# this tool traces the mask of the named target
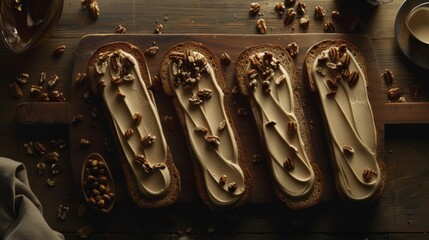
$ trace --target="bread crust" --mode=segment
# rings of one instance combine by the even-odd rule
[[[314,81],[311,77],[311,69],[319,54],[323,51],[328,49],[333,46],[339,46],[343,44],[347,44],[347,48],[356,59],[365,76],[366,82],[367,87],[369,85],[366,61],[363,54],[361,52],[357,47],[348,41],[341,39],[326,39],[315,44],[307,51],[306,56],[304,62],[304,79],[307,83],[310,91],[316,95],[318,94]],[[379,199],[380,197],[385,191],[387,185],[388,177],[387,168],[385,164],[381,159],[382,153],[382,147],[377,134],[377,158],[376,160],[381,172],[381,181],[378,188],[373,196],[365,200],[361,201],[357,201],[353,199],[348,198],[346,194],[342,192],[341,188],[339,184],[337,171],[336,166],[334,162],[334,152],[332,144],[330,144],[330,153],[332,161],[332,165],[334,169],[336,181],[336,187],[339,194],[345,199],[350,200],[353,202],[361,202],[366,203],[373,202]],[[323,111],[321,111],[325,133],[326,137],[329,138],[329,133],[326,120]],[[321,102],[317,95],[315,98],[318,105],[321,106]]]
[[[171,63],[169,56],[172,52],[183,52],[187,50],[192,50],[197,51],[204,55],[211,65],[213,69],[218,84],[222,90],[224,90],[225,84],[221,67],[216,57],[208,47],[200,43],[192,42],[183,42],[171,47],[166,53],[161,61],[160,72],[160,77],[164,91],[169,95],[174,97],[173,101],[177,114],[188,143],[189,141],[188,133],[186,129],[185,114],[177,100],[171,86],[169,76],[169,67]],[[244,174],[245,185],[246,189],[239,200],[233,204],[228,206],[218,206],[213,204],[210,200],[204,182],[202,169],[188,144],[188,148],[191,156],[190,162],[191,160],[193,167],[193,172],[197,187],[198,193],[203,202],[212,210],[216,211],[232,209],[240,206],[247,202],[250,195],[252,186],[251,179],[251,175],[249,170],[245,164],[243,150],[234,124],[231,120],[230,111],[225,100],[224,105],[227,116],[227,118],[231,124],[231,127],[237,144],[238,154],[238,162]]]
[[[298,81],[296,74],[296,69],[293,60],[287,51],[278,45],[270,44],[263,44],[247,48],[241,53],[236,62],[235,73],[240,91],[243,95],[247,96],[253,113],[254,119],[259,131],[258,131],[261,142],[265,142],[263,135],[261,113],[261,111],[256,101],[251,93],[248,84],[247,69],[249,62],[249,57],[254,54],[267,51],[272,52],[275,58],[280,61],[282,65],[286,70],[290,77],[293,89],[297,89]],[[295,105],[294,112],[300,125],[300,133],[304,143],[306,152],[315,175],[315,181],[312,190],[307,194],[298,198],[289,196],[283,192],[272,176],[272,180],[277,197],[291,209],[301,209],[311,207],[320,201],[324,192],[324,178],[318,166],[315,161],[314,154],[311,146],[311,138],[305,116],[303,111],[299,93],[294,90],[294,97]],[[268,160],[270,156],[267,150],[265,148],[265,155]],[[270,160],[266,162],[270,164]]]
[[[167,154],[166,165],[170,174],[171,180],[169,188],[165,194],[163,194],[161,198],[149,198],[143,195],[139,190],[136,177],[132,174],[132,170],[127,161],[123,149],[119,140],[115,129],[113,120],[110,114],[106,114],[107,122],[108,127],[112,133],[120,160],[122,169],[124,174],[127,188],[130,198],[141,208],[158,208],[174,204],[179,200],[181,189],[181,184],[179,172],[175,165],[169,148],[167,148]],[[88,67],[87,72],[89,77],[91,90],[100,102],[101,107],[102,106],[105,113],[109,112],[105,103],[102,98],[102,93],[97,89],[98,74],[95,68],[95,63],[98,59],[100,53],[115,51],[120,49],[128,53],[132,54],[139,63],[139,67],[142,78],[144,81],[149,94],[154,104],[156,104],[152,93],[149,89],[151,85],[150,75],[144,55],[138,47],[126,42],[111,42],[100,47],[94,52],[88,62]]]

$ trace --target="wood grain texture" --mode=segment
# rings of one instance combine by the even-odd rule
[[[56,29],[43,45],[30,52],[19,55],[11,54],[4,45],[0,45],[0,154],[23,162],[27,167],[32,189],[43,204],[45,217],[51,227],[66,234],[66,238],[75,239],[77,229],[85,225],[92,225],[94,229],[94,239],[168,239],[179,239],[188,229],[190,238],[237,239],[281,239],[287,237],[305,239],[428,239],[425,233],[429,228],[427,203],[429,199],[428,187],[429,129],[426,124],[413,124],[426,122],[428,108],[426,104],[429,100],[429,72],[414,65],[403,55],[396,43],[394,29],[395,16],[403,1],[393,1],[370,10],[364,8],[357,11],[361,21],[356,29],[350,30],[352,14],[346,0],[305,1],[309,8],[310,26],[306,30],[299,27],[297,18],[292,25],[285,26],[273,9],[275,1],[261,1],[261,16],[252,17],[247,13],[251,1],[206,1],[194,0],[158,1],[142,0],[124,1],[104,0],[99,2],[102,15],[94,22],[89,18],[86,11],[81,9],[79,0],[66,0],[62,17]],[[395,86],[401,87],[409,103],[418,102],[417,104],[387,104],[386,91],[390,86],[385,85],[380,78],[372,80],[379,88],[374,97],[384,104],[378,113],[389,123],[385,129],[384,158],[389,171],[389,182],[388,189],[379,202],[373,205],[355,207],[336,201],[325,201],[313,208],[303,211],[290,211],[273,199],[272,195],[260,196],[261,190],[256,190],[254,200],[263,198],[270,201],[249,204],[235,211],[224,213],[213,213],[207,210],[195,195],[187,195],[179,205],[156,211],[146,211],[136,208],[127,198],[125,192],[120,193],[123,197],[110,216],[101,216],[88,211],[83,217],[77,216],[77,208],[82,201],[81,194],[75,185],[72,172],[73,152],[79,148],[72,140],[73,128],[66,125],[19,125],[16,120],[16,105],[21,102],[35,102],[39,100],[29,94],[30,85],[23,86],[24,96],[21,100],[12,99],[8,91],[8,84],[22,71],[30,74],[30,83],[36,83],[41,72],[60,75],[60,84],[55,88],[63,91],[68,101],[77,101],[79,97],[72,94],[73,67],[81,37],[87,34],[113,34],[118,24],[124,24],[129,34],[148,34],[156,38],[161,37],[152,33],[158,23],[164,24],[163,34],[246,34],[265,38],[256,31],[256,19],[262,17],[268,22],[268,37],[274,34],[322,33],[323,21],[314,19],[313,10],[316,5],[322,5],[328,13],[335,9],[342,11],[346,19],[334,22],[337,33],[356,33],[368,35],[373,46],[379,74],[388,67],[395,75]],[[46,179],[49,175],[38,176],[35,166],[38,161],[43,161],[43,157],[28,156],[23,146],[25,142],[38,140],[49,146],[50,139],[64,139],[68,147],[59,151],[64,169],[57,177],[57,184],[52,188],[47,187]],[[68,217],[62,222],[56,216],[59,203],[71,206]],[[52,53],[59,44],[66,44],[66,52],[58,59],[52,58]],[[183,192],[193,193],[192,178],[183,178]],[[250,121],[241,127],[240,135],[248,136],[252,134],[252,125]],[[312,133],[318,140],[312,143],[322,146],[321,129],[313,128]],[[420,99],[412,100],[411,91],[416,86],[421,89]],[[180,149],[185,147],[184,142],[173,142],[174,154],[180,154]],[[266,172],[266,167],[262,164],[250,166],[254,172]],[[86,128],[88,136],[101,126],[88,124]],[[183,138],[178,131],[166,135],[170,140]],[[332,174],[328,164],[323,164],[327,176]],[[151,46],[151,42],[137,42],[143,46]],[[171,108],[166,108],[160,115],[172,112]],[[103,142],[96,142],[93,147],[102,147]],[[322,157],[319,162],[328,163],[327,157]],[[335,196],[332,187],[327,196]],[[256,143],[250,147],[256,150],[260,147]],[[190,167],[184,163],[180,163],[179,168]],[[208,232],[209,226],[214,228],[214,234]],[[71,109],[76,112],[93,109]],[[305,101],[306,105],[311,107],[311,101]],[[325,20],[332,20],[329,13]],[[310,119],[317,117],[309,114]],[[122,179],[118,170],[118,179]],[[227,49],[232,52],[240,50]]]

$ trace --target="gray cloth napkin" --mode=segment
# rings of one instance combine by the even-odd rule
[[[0,157],[0,239],[11,240],[17,239],[21,240],[28,239],[59,239],[64,240],[64,236],[60,233],[53,230],[49,227],[42,215],[42,205],[31,190],[29,184],[27,174],[25,167],[22,163],[6,158]]]

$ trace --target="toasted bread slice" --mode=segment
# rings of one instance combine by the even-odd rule
[[[97,49],[89,60],[88,65],[88,72],[91,88],[102,104],[106,113],[106,117],[117,147],[129,194],[134,202],[141,208],[158,208],[173,204],[178,201],[181,190],[179,173],[174,163],[162,129],[156,105],[152,92],[148,89],[151,85],[150,76],[144,56],[137,46],[124,42],[112,42]]]
[[[311,143],[311,139],[299,96],[296,88],[298,83],[295,66],[292,59],[287,51],[278,45],[265,44],[248,47],[241,53],[236,62],[235,71],[240,91],[249,99],[255,121],[258,127],[260,138],[265,147],[266,158],[269,165],[276,195],[291,209],[300,209],[312,206],[320,201],[324,192],[324,184],[323,177],[315,161]]]
[[[248,200],[251,190],[251,175],[245,164],[241,146],[234,124],[230,120],[230,112],[223,95],[224,80],[220,65],[214,54],[205,46],[199,43],[191,42],[184,42],[171,47],[164,56],[161,63],[160,76],[165,92],[174,97],[174,104],[184,132],[186,137],[192,160],[195,179],[199,194],[204,203],[214,210],[223,210],[232,208],[242,205]]]
[[[347,199],[358,202],[368,202],[378,199],[385,190],[387,183],[387,169],[381,158],[381,145],[378,138],[377,131],[367,90],[368,83],[367,68],[365,58],[356,46],[347,41],[339,39],[323,40],[312,46],[306,54],[305,63],[306,78],[312,91],[318,93],[317,101],[320,105],[327,136],[330,147],[334,169],[336,176],[336,184],[338,192]]]

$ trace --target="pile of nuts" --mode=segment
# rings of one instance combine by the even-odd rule
[[[86,163],[85,168],[83,174],[82,184],[85,197],[87,201],[93,208],[102,212],[109,212],[113,206],[115,196],[113,183],[111,175],[106,165],[105,161],[101,158],[92,158],[90,157]]]

